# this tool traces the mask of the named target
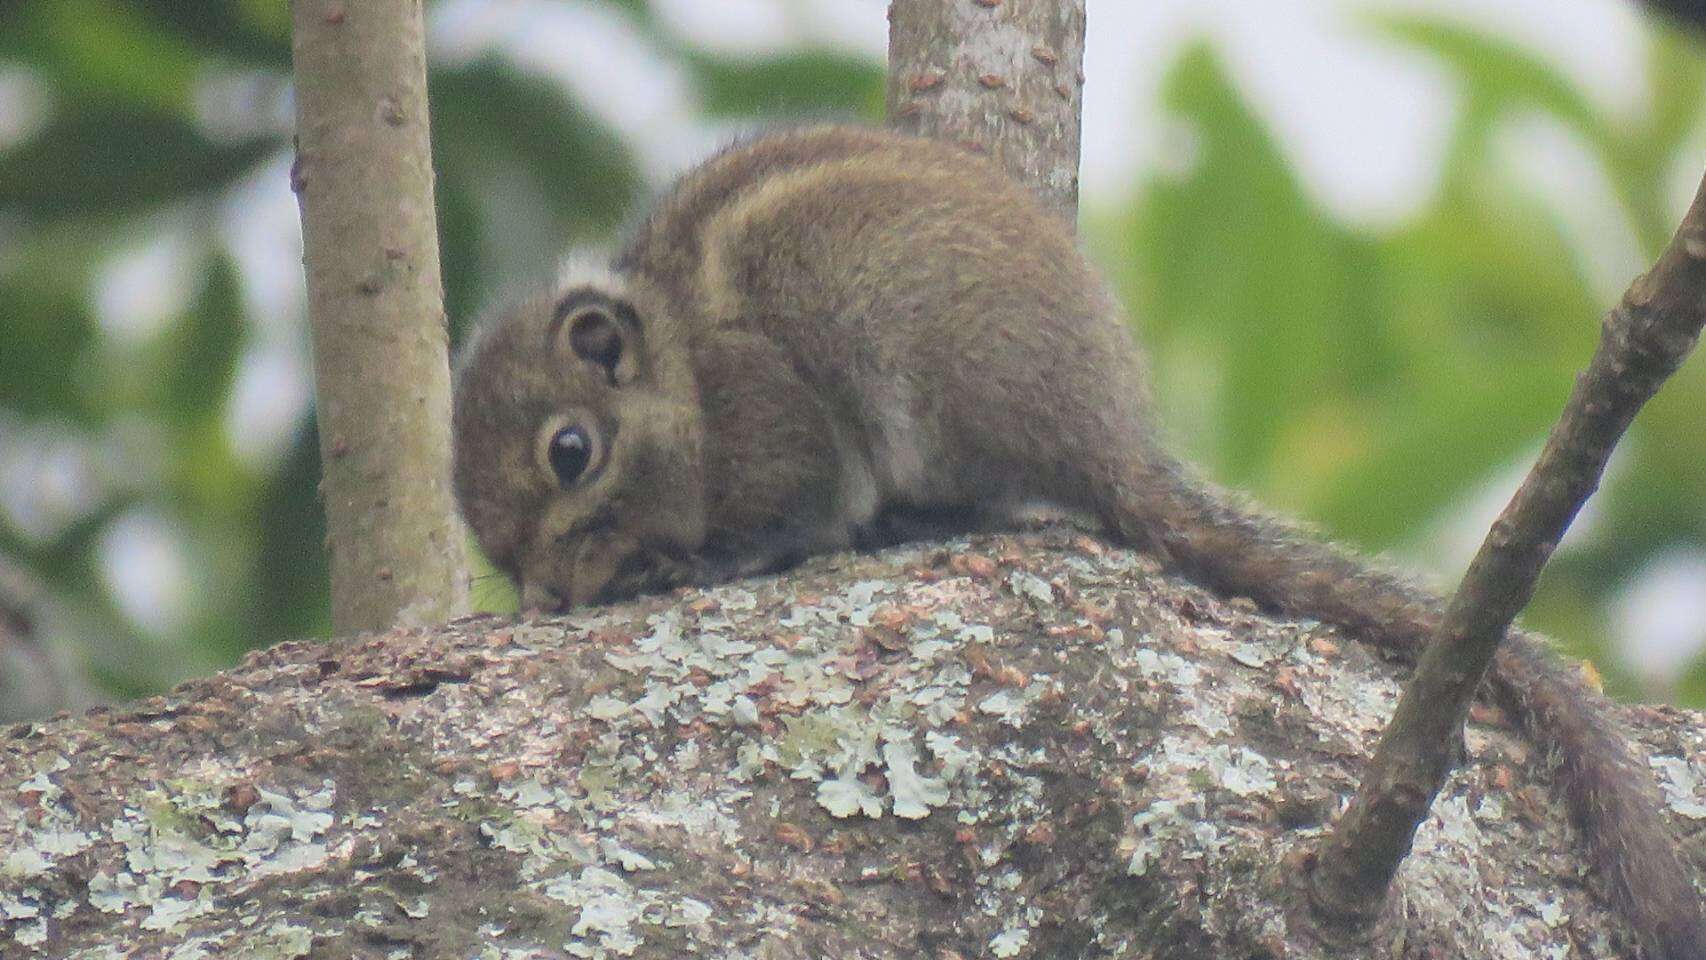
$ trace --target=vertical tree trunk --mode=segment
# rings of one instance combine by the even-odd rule
[[[428,129],[421,0],[293,0],[298,156],[292,176],[302,215],[332,584],[334,628],[339,634],[444,620],[465,608],[466,594],[462,538],[448,482],[450,389]]]
[[[895,0],[891,5],[887,105],[891,124],[904,130],[988,149],[1014,176],[1032,185],[1069,220],[1076,216],[1085,25],[1085,0]]]

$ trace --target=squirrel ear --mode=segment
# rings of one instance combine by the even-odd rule
[[[611,386],[620,386],[632,381],[638,370],[638,359],[633,348],[638,326],[629,321],[633,311],[622,304],[600,299],[596,301],[570,296],[559,306],[557,322],[553,325],[552,340],[560,347],[565,346],[572,355],[581,361],[595,365],[603,370]]]
[[[613,379],[625,351],[623,332],[616,320],[599,308],[589,308],[577,314],[568,321],[569,330],[568,336],[572,351],[581,359],[602,366]]]

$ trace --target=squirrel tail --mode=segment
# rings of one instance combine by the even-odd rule
[[[1591,862],[1615,907],[1626,917],[1653,960],[1706,960],[1706,911],[1665,819],[1651,770],[1635,754],[1608,701],[1579,674],[1560,663],[1538,636],[1513,628],[1502,642],[1489,678],[1497,698],[1560,772],[1559,785],[1573,822],[1584,837]],[[1414,664],[1444,614],[1442,599],[1408,580],[1288,522],[1267,516],[1238,497],[1188,475],[1183,464],[1153,448],[1139,477],[1105,485],[1121,501],[1097,507],[1105,523],[1131,544],[1157,551],[1193,579],[1230,594],[1246,596],[1273,610],[1335,625]]]

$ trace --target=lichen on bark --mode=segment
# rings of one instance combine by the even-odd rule
[[[1290,923],[1296,864],[1346,793],[1396,695],[1397,669],[1319,624],[1278,621],[1158,573],[1153,561],[1066,530],[814,560],[795,574],[535,621],[488,618],[325,644],[288,644],[252,656],[238,669],[124,709],[7,730],[0,774],[0,952],[11,958],[252,953],[275,956],[896,957],[1334,956]],[[1622,956],[1624,931],[1581,882],[1576,842],[1546,787],[1544,762],[1490,710],[1469,730],[1468,752],[1400,875],[1399,905],[1373,950],[1396,956],[1526,957],[1571,944],[1577,958]],[[1698,715],[1651,709],[1634,715],[1679,818],[1698,827],[1706,807],[1706,726]]]

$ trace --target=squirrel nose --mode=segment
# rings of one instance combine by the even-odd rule
[[[529,581],[522,584],[521,610],[538,610],[550,613],[557,613],[566,610],[570,605],[567,599],[556,589],[550,586]]]

